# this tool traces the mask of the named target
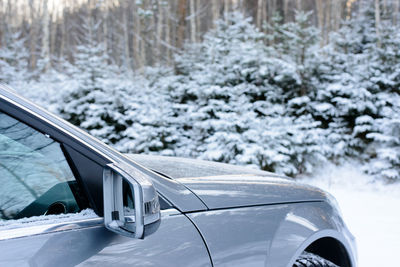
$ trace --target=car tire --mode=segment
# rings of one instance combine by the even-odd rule
[[[296,261],[293,265],[293,267],[340,267],[335,264],[315,254],[307,252],[303,252]]]

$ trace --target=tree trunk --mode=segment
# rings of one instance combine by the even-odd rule
[[[323,35],[324,31],[324,23],[323,8],[323,4],[322,0],[316,0],[317,17],[318,23],[318,27],[320,31],[321,35]],[[322,47],[324,42],[323,38],[321,38],[320,42],[320,46]]]
[[[258,0],[257,3],[257,9],[256,20],[257,18],[256,22],[256,26],[260,29],[261,29],[262,23],[263,17],[262,19],[263,11],[263,5],[264,7],[263,3],[264,1],[262,0]]]
[[[220,13],[220,7],[219,2],[220,4],[219,0],[212,0],[212,20],[213,24],[219,19]]]
[[[29,64],[31,70],[35,69],[36,65],[36,55],[37,35],[36,24],[37,26],[36,17],[36,6],[34,1],[30,0],[29,2],[29,6],[30,18],[31,22],[29,32],[29,49],[30,53]]]
[[[380,9],[379,0],[375,0],[375,26],[377,38],[377,43],[378,47],[381,47],[380,32]]]
[[[331,28],[331,4],[332,6],[331,0],[326,0],[325,3],[325,12],[326,14],[325,19],[326,17],[325,26],[324,35],[323,37],[324,41],[324,45],[328,43],[329,41],[329,35]],[[338,0],[333,0],[336,1]]]
[[[399,5],[400,0],[394,0],[394,5],[393,20],[393,24],[396,25],[397,25],[398,21],[399,12],[400,12],[399,8],[400,4]]]
[[[199,0],[195,0],[196,4],[196,9],[198,13],[197,15],[196,13],[196,41],[199,41],[200,39],[200,35],[202,31],[202,27],[201,20],[202,17],[200,16],[203,11],[202,10],[201,1]]]
[[[161,42],[163,38],[163,32],[164,14],[164,7],[162,3],[158,2],[158,14],[156,30],[156,53],[157,55],[161,55],[162,51]]]
[[[239,9],[241,13],[245,15],[246,7],[245,2],[247,1],[245,0],[239,0]]]
[[[195,0],[191,0],[189,1],[190,7],[190,39],[192,43],[195,43],[196,41],[196,21],[195,19],[196,15],[195,4]]]
[[[271,3],[268,1],[264,1],[262,7],[262,11],[261,18],[262,16],[261,23],[261,28],[262,30],[263,23],[264,21],[269,23],[270,25],[271,23],[269,14],[271,7]],[[274,42],[274,40],[272,40],[271,44],[275,43]],[[270,34],[268,31],[267,34]]]
[[[52,15],[50,20],[51,22],[50,27],[51,25],[50,40],[50,56],[54,56],[56,53],[56,37],[58,25],[58,21],[60,21],[61,20],[59,15],[56,13],[54,5],[53,6]]]
[[[108,48],[109,50],[108,43],[108,22],[109,10],[108,6],[106,2],[104,2],[103,9],[104,7],[103,16],[102,26],[103,32],[103,39],[104,51],[107,55],[108,53]]]
[[[123,37],[124,43],[123,41],[124,57],[124,63],[123,61],[124,67],[128,70],[132,69],[131,68],[130,63],[130,54],[129,39],[128,26],[129,28],[128,22],[128,18],[127,18],[129,10],[128,7],[128,3],[126,0],[123,2],[122,15]]]
[[[230,10],[230,1],[228,0],[224,0],[224,17],[227,22],[228,16],[228,14]]]
[[[68,26],[67,14],[66,9],[64,9],[62,17],[61,34],[59,53],[59,56],[62,60],[64,56],[65,42],[66,44],[67,34],[67,24]],[[64,0],[64,5],[66,2],[66,0]]]
[[[341,16],[342,0],[334,0],[333,3],[333,12],[334,16],[333,21],[333,31],[338,31],[341,18]]]
[[[4,45],[5,41],[6,27],[6,20],[3,12],[0,12],[1,17],[0,20],[0,50]],[[3,0],[0,0],[0,10],[5,10],[6,8],[4,6]]]
[[[270,23],[272,23],[272,18],[276,12],[277,8],[277,4],[276,0],[271,0],[270,3],[270,4],[267,16],[269,24]]]
[[[141,46],[144,44],[142,44],[141,35],[141,19],[137,11],[137,7],[135,3],[136,2],[133,2],[134,12],[133,17],[134,15],[134,28],[133,53],[135,61],[134,65],[134,69],[141,69],[144,65],[144,57]]]
[[[383,14],[387,14],[387,0],[383,0]]]
[[[170,64],[171,62],[171,48],[173,45],[171,42],[171,34],[170,25],[171,21],[170,16],[170,6],[168,1],[166,4],[167,5],[165,11],[166,22],[165,25],[166,25],[165,30],[165,36],[166,50],[167,64]]]
[[[301,0],[296,0],[296,10],[300,11],[301,9],[302,11],[302,4]]]
[[[288,22],[288,16],[289,18],[288,9],[288,4],[289,0],[284,0],[283,5],[283,21],[284,23]]]
[[[177,42],[177,48],[180,49],[183,47],[184,38],[186,25],[186,1],[184,0],[179,0],[178,7],[178,16],[179,20],[178,23]]]

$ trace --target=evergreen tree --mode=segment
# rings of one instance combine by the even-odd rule
[[[124,125],[123,114],[126,110],[125,103],[125,93],[124,88],[118,87],[117,68],[108,64],[108,59],[104,50],[103,44],[99,43],[95,37],[99,24],[95,24],[92,18],[86,18],[82,26],[86,34],[84,40],[81,40],[81,44],[77,46],[77,50],[75,56],[75,64],[68,71],[75,83],[69,90],[62,92],[62,100],[65,104],[60,106],[59,113],[70,122],[83,128],[106,142],[114,143],[119,140],[119,132],[125,130],[126,126]]]
[[[5,46],[0,49],[0,82],[6,83],[18,87],[18,83],[29,80],[31,76],[28,67],[29,54],[25,46],[25,38],[19,37],[22,35],[18,32],[5,35]]]

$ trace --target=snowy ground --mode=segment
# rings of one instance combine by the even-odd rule
[[[400,184],[390,185],[384,185],[380,183],[374,183],[371,178],[361,173],[355,165],[349,164],[340,168],[334,167],[328,167],[312,178],[307,178],[302,181],[319,187],[329,192],[335,196],[338,201],[342,211],[344,219],[350,230],[355,236],[357,240],[359,264],[360,267],[394,266],[399,266],[400,238]]]

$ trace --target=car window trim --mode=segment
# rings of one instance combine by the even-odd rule
[[[0,242],[6,240],[29,237],[46,234],[56,233],[74,230],[78,230],[96,227],[104,227],[104,217],[96,217],[85,219],[68,221],[55,223],[51,223],[40,225],[30,225],[26,222],[27,226],[22,227],[18,227],[10,229],[6,229],[2,230],[0,226]],[[176,209],[172,207],[168,209],[161,210],[161,215],[173,216],[182,214]]]
[[[99,218],[94,218],[79,220],[69,221],[56,223],[52,223],[40,225],[31,225],[30,227],[28,222],[27,226],[1,230],[0,226],[0,241],[19,238],[32,236],[44,234],[49,233],[54,233],[71,230],[82,229],[94,227],[99,226],[104,226],[103,221],[104,223],[103,217],[97,217]]]

